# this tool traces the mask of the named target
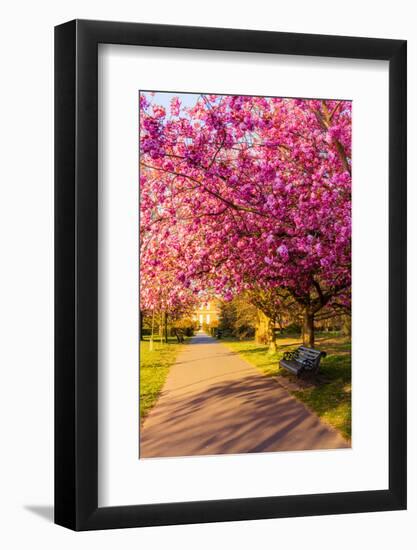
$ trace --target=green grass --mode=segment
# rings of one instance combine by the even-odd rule
[[[170,366],[174,363],[178,354],[185,344],[178,344],[175,337],[170,337],[167,344],[154,339],[153,351],[150,351],[149,337],[145,336],[145,340],[140,342],[140,417],[142,423],[146,416],[155,404],[159,396],[168,374]]]
[[[289,390],[294,396],[304,403],[319,416],[322,420],[335,428],[347,439],[351,438],[351,350],[350,338],[323,333],[316,336],[316,348],[327,352],[327,357],[321,360],[319,374],[312,384],[305,387],[301,384],[298,390]],[[283,377],[295,380],[287,371],[278,368],[278,363],[285,351],[291,351],[302,343],[297,337],[282,336],[278,340],[278,352],[270,353],[266,345],[258,344],[252,340],[241,341],[230,339],[221,340],[225,345],[239,354],[262,371],[265,375],[273,377]]]

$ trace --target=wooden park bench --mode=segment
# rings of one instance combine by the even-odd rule
[[[283,358],[279,361],[279,366],[298,376],[303,373],[310,373],[314,374],[318,372],[321,357],[326,357],[326,352],[317,350],[303,346],[301,346],[294,351],[285,352]]]

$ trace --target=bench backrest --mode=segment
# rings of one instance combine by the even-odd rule
[[[301,346],[296,350],[294,358],[299,362],[302,363],[306,369],[312,369],[316,367],[320,361],[322,354],[321,350],[317,350],[303,346]]]

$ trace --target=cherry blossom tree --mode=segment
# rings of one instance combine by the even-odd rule
[[[168,110],[154,102],[148,93],[140,96],[141,265],[143,301],[154,304],[164,291],[170,295],[165,300],[177,302],[202,292],[209,292],[228,300],[239,292],[262,288],[265,293],[278,290],[290,296],[303,310],[305,343],[314,347],[314,317],[320,310],[334,306],[348,310],[350,306],[351,264],[351,102],[339,100],[312,100],[235,96],[200,95],[192,107],[182,107],[179,97],[173,97]],[[169,292],[167,282],[160,282],[169,276]]]

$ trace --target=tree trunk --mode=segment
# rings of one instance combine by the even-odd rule
[[[280,334],[283,335],[284,331],[284,328],[283,319],[281,315],[280,314],[278,318],[279,330],[280,330]]]
[[[166,311],[164,314],[164,331],[165,343],[168,343],[168,315]]]
[[[139,311],[139,316],[140,326],[139,328],[140,332],[139,337],[140,335],[140,341],[144,340],[143,339],[143,316],[142,311]]]
[[[161,312],[159,316],[159,341],[161,345],[163,341],[163,333],[162,335],[163,329],[163,312]]]
[[[303,326],[303,345],[309,347],[314,348],[314,313],[306,309],[304,313]]]
[[[275,334],[275,323],[274,321],[270,319],[268,323],[268,329],[269,349],[269,353],[274,353],[278,350],[277,349]]]
[[[268,330],[268,319],[263,312],[259,309],[257,309],[257,314],[258,320],[256,328],[256,332],[255,339],[257,343],[265,344],[268,338],[267,334]]]
[[[154,310],[152,310],[152,317],[151,330],[151,334],[149,344],[149,351],[153,351],[153,346],[154,328]]]

